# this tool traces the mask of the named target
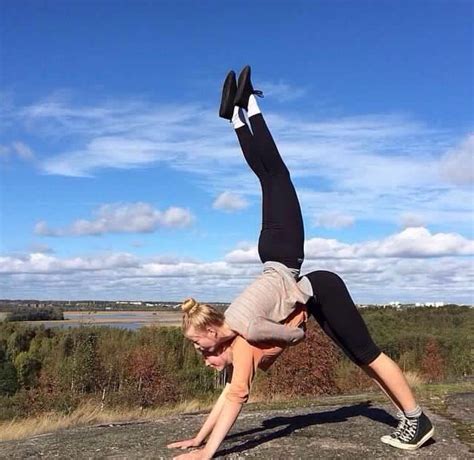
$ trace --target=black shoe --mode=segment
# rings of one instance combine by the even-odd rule
[[[431,422],[423,412],[420,417],[414,418],[406,418],[403,426],[399,432],[397,437],[395,437],[387,442],[389,444],[394,447],[407,450],[414,450],[418,448],[433,436],[434,428]]]
[[[399,422],[395,430],[389,435],[385,435],[380,438],[381,441],[386,444],[391,444],[391,442],[399,436],[404,429],[407,418],[405,417],[403,413],[396,414],[396,418],[398,418]]]
[[[234,103],[235,96],[237,91],[236,76],[235,71],[230,71],[227,75],[223,86],[220,107],[219,112],[219,116],[225,119],[231,120],[233,115]]]
[[[237,92],[234,101],[234,105],[238,106],[246,110],[247,110],[248,106],[248,101],[251,94],[254,94],[260,97],[264,97],[262,91],[254,90],[251,81],[251,68],[247,64],[242,70],[239,76],[238,83]]]

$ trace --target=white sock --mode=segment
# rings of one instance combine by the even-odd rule
[[[245,117],[243,112],[242,109],[235,105],[233,115],[231,121],[234,128],[235,129],[245,126]]]
[[[247,112],[249,117],[256,115],[261,113],[260,109],[259,109],[255,95],[251,94],[249,97],[248,105],[248,109]]]
[[[419,405],[418,405],[411,411],[404,411],[404,415],[408,418],[416,418],[420,416],[422,412],[422,411]]]

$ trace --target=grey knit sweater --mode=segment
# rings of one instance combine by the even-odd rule
[[[264,263],[263,273],[238,296],[225,311],[225,319],[230,328],[250,342],[275,341],[293,344],[301,341],[304,337],[304,331],[299,328],[286,326],[282,323],[294,310],[296,303],[305,304],[313,294],[311,284],[307,278],[303,277],[297,282],[289,268],[278,262],[270,261]]]

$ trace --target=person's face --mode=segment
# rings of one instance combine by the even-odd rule
[[[194,328],[193,326],[190,326],[185,334],[186,338],[190,340],[193,344],[196,349],[202,352],[215,352],[219,344],[217,337],[217,330],[213,328],[208,328],[204,330]]]
[[[221,350],[216,353],[202,352],[206,366],[211,367],[215,369],[220,371],[232,363],[232,356],[230,348],[226,347],[227,348]]]

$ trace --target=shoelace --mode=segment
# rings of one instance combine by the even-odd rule
[[[406,419],[405,427],[399,436],[399,439],[405,442],[408,442],[413,439],[417,431],[418,423],[418,419],[416,418],[414,419]]]
[[[407,419],[404,417],[402,417],[399,422],[395,430],[391,435],[392,437],[397,438],[398,438],[400,434],[404,431],[405,427],[405,424]]]

